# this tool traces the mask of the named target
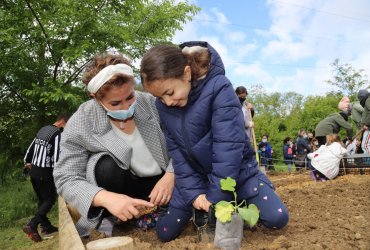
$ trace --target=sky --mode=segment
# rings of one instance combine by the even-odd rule
[[[331,64],[338,58],[340,64],[350,64],[357,70],[363,69],[369,80],[370,73],[370,0],[233,0],[190,0],[189,2],[201,7],[201,11],[183,26],[183,30],[176,33],[172,41],[176,44],[187,41],[196,40],[207,41],[219,52],[226,68],[226,75],[231,81],[235,87],[243,85],[248,89],[253,85],[259,84],[268,92],[286,92],[293,91],[305,96],[312,95],[322,95],[335,88],[329,85],[325,81],[333,78],[333,68]]]

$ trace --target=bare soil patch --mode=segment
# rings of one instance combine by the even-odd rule
[[[271,230],[260,226],[252,230],[245,230],[241,249],[370,249],[370,175],[353,175],[339,176],[335,180],[324,182],[315,182],[310,179],[307,173],[299,173],[291,175],[281,174],[268,175],[276,186],[277,192],[287,206],[290,212],[290,222],[283,230]],[[157,238],[154,230],[144,231],[125,225],[115,228],[113,236],[124,235],[134,238],[137,249],[216,249],[212,243],[198,242],[197,233],[190,221],[188,227],[176,240],[166,243],[160,242]]]

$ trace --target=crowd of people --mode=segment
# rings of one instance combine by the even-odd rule
[[[324,181],[329,179],[333,179],[338,175],[340,162],[343,157],[355,154],[370,154],[370,137],[369,133],[370,119],[369,113],[370,107],[370,93],[366,90],[360,90],[358,93],[358,100],[351,103],[349,98],[345,96],[340,101],[338,105],[339,112],[331,114],[320,121],[317,125],[314,132],[307,132],[302,128],[298,133],[297,141],[292,141],[290,137],[286,137],[283,142],[283,150],[284,162],[287,166],[289,172],[292,172],[292,165],[293,163],[298,171],[301,168],[309,169],[312,179]],[[346,137],[342,141],[338,134],[342,128],[346,133]],[[349,119],[351,116],[357,131],[354,135],[353,127]],[[364,159],[368,159],[366,156]]]

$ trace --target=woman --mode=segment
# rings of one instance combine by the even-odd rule
[[[134,90],[135,83],[132,68],[128,65],[129,61],[121,55],[106,54],[96,56],[92,62],[88,65],[83,77],[83,81],[93,99],[83,103],[69,121],[64,131],[61,143],[61,156],[54,170],[55,183],[59,194],[82,215],[76,226],[81,236],[87,236],[91,228],[97,227],[104,216],[113,215],[124,222],[140,215],[139,209],[167,204],[171,197],[174,185],[174,178],[172,165],[167,155],[165,140],[160,127],[157,112],[154,106],[155,97]],[[113,227],[112,220],[104,220],[104,227],[108,227],[107,234],[111,234]]]

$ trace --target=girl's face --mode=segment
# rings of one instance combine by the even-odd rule
[[[168,106],[185,107],[188,101],[188,96],[191,89],[191,85],[190,81],[191,77],[190,71],[190,67],[186,66],[184,71],[184,75],[181,79],[173,78],[164,79],[152,81],[149,85],[144,83],[144,88],[153,95],[159,98],[161,102]]]
[[[106,92],[104,96],[100,101],[107,109],[112,111],[117,110],[128,110],[130,106],[135,100],[134,84],[130,83],[127,83],[120,86],[111,88],[108,92]]]

